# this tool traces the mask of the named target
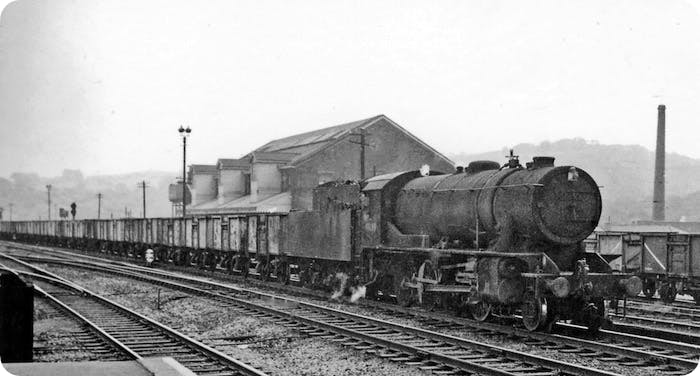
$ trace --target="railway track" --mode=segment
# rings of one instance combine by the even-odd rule
[[[105,337],[88,322],[83,321],[75,311],[68,309],[45,290],[35,285],[34,293],[36,298],[40,299],[45,304],[41,304],[41,310],[44,319],[52,319],[63,318],[67,320],[60,333],[51,332],[52,342],[61,343],[60,347],[49,344],[44,340],[35,337],[33,347],[34,359],[62,357],[69,357],[84,360],[115,361],[130,360],[129,355],[120,350],[118,346]],[[15,272],[12,268],[0,263],[0,268]]]
[[[473,364],[468,366],[451,358],[480,359],[492,359],[486,364],[508,364],[502,371],[508,371],[515,367],[522,374],[530,374],[541,366],[545,375],[554,370],[573,366],[554,363],[536,357],[524,366],[518,364],[532,355],[509,351],[504,356],[503,349],[441,334],[436,331],[413,328],[314,305],[294,300],[248,290],[234,289],[223,285],[175,275],[137,267],[141,273],[147,272],[152,276],[145,279],[163,285],[173,284],[162,279],[177,280],[177,284],[186,283],[194,285],[221,300],[221,295],[235,298],[241,295],[264,297],[269,301],[285,301],[287,314],[271,313],[278,323],[291,326],[314,335],[326,336],[357,349],[373,352],[380,356],[417,365],[423,368],[446,373],[464,370],[471,372],[484,372]],[[425,326],[441,329],[470,327],[483,335],[500,336],[504,339],[519,341],[545,349],[566,352],[628,366],[645,367],[669,374],[685,374],[697,365],[698,347],[674,342],[610,333],[602,340],[588,340],[562,335],[549,335],[541,333],[533,333],[497,325],[487,324],[450,317],[426,313],[421,320]],[[268,316],[271,312],[236,301],[232,306],[248,314]],[[118,271],[124,275],[144,280],[142,275],[136,275],[133,268],[111,265],[112,272]],[[571,374],[592,372],[595,370],[572,367],[567,373]],[[403,340],[398,345],[391,340],[396,338]],[[226,304],[232,304],[227,297],[222,301]],[[265,306],[272,309],[278,308],[274,304]],[[53,260],[68,265],[72,262]],[[577,331],[572,326],[568,331]]]
[[[614,328],[603,332],[611,336],[624,334],[661,339],[673,342],[681,342],[700,346],[700,333],[691,322],[688,326],[684,321],[671,321],[661,318],[653,319],[642,316],[631,315],[629,319],[613,313],[612,317],[616,320]],[[209,270],[165,265],[167,269],[189,274],[194,274],[205,277],[216,276],[228,280],[239,282],[243,281],[249,284],[253,284],[264,289],[289,294],[295,294],[307,297],[315,297],[319,299],[327,299],[328,293],[320,292],[306,288],[266,281],[261,281],[253,278],[245,279],[239,276]],[[42,251],[54,256],[61,255],[68,257],[78,257],[101,263],[105,263],[127,267],[138,267],[129,260],[122,261],[102,258],[79,253],[40,246],[30,246],[13,243],[0,242],[1,244],[23,250]],[[407,312],[421,312],[414,310],[407,310],[399,306],[381,302],[367,301],[362,301],[362,305],[394,312],[399,314]],[[565,331],[572,333],[571,327],[566,324],[558,324]],[[153,268],[143,268],[143,270],[153,271]],[[578,328],[573,331],[579,333]]]
[[[59,330],[45,330],[41,333],[47,336],[34,336],[33,347],[33,362],[39,362],[56,359],[69,359],[73,361],[114,361],[129,360],[126,356],[118,352],[108,343],[86,325],[51,303],[49,300],[36,291],[35,296],[35,305],[42,313],[41,320],[61,320],[62,325]]]
[[[629,323],[649,327],[653,327],[658,326],[675,330],[676,336],[682,336],[684,332],[700,333],[700,324],[689,322],[679,321],[656,317],[653,315],[646,315],[642,316],[617,314],[613,313],[609,313],[609,316],[613,318],[617,323]]]
[[[627,312],[639,315],[648,315],[656,317],[659,317],[670,320],[684,320],[692,323],[696,323],[700,322],[700,308],[694,305],[690,306],[682,306],[665,304],[658,302],[644,302],[635,300],[627,301]]]
[[[199,375],[264,376],[262,372],[142,315],[44,270],[23,264],[25,269],[30,269],[39,273],[4,267],[32,279],[37,293],[88,326],[126,359],[138,360],[147,357],[172,357],[189,369]]]
[[[664,302],[659,298],[655,297],[649,297],[642,295],[638,296],[630,299],[638,302],[653,303],[668,306],[683,308],[693,308],[698,309],[700,308],[700,304],[696,304],[695,300],[682,299],[678,298],[672,302],[668,303]]]

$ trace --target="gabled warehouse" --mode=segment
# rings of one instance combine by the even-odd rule
[[[371,118],[334,126],[274,140],[237,159],[219,159],[215,165],[190,165],[188,180],[193,198],[192,206],[188,207],[188,214],[216,214],[258,211],[276,212],[312,208],[311,192],[318,184],[334,180],[357,180],[363,177],[363,164],[365,178],[396,171],[416,170],[427,164],[435,171],[450,172],[454,170],[453,162],[384,115],[379,115]]]

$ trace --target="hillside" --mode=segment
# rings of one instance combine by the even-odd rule
[[[114,175],[85,176],[78,170],[64,170],[60,177],[41,177],[34,173],[13,173],[9,179],[0,177],[0,207],[4,208],[3,219],[9,219],[10,215],[9,203],[13,203],[13,220],[18,220],[47,218],[47,184],[51,184],[51,215],[52,219],[58,219],[58,208],[70,209],[70,203],[75,202],[77,206],[77,219],[97,217],[98,207],[97,193],[102,193],[101,218],[119,218],[125,216],[125,211],[134,217],[141,217],[143,204],[142,190],[136,185],[145,179],[147,184],[146,195],[146,211],[148,216],[171,216],[171,207],[168,198],[168,185],[175,181],[176,173],[157,171],[148,171]]]
[[[515,154],[520,156],[521,163],[531,160],[533,156],[543,155],[554,156],[556,165],[575,165],[584,169],[598,182],[603,198],[603,213],[601,221],[610,221],[620,223],[626,223],[636,219],[650,219],[651,212],[654,166],[654,152],[638,145],[603,145],[596,142],[579,139],[566,139],[554,142],[543,142],[539,144],[520,144],[513,146]],[[700,160],[671,153],[666,157],[666,220],[679,220],[682,216],[687,220],[700,220]],[[509,148],[504,148],[499,151],[475,154],[454,154],[448,156],[459,165],[465,165],[471,160],[485,159],[504,162]]]

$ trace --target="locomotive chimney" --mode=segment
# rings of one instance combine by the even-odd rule
[[[536,156],[534,157],[533,158],[533,163],[532,167],[536,169],[538,168],[545,167],[550,167],[554,166],[554,162],[555,158],[554,157],[546,156]]]
[[[664,104],[658,106],[658,114],[657,137],[655,157],[655,165],[654,186],[653,197],[652,220],[659,221],[665,221],[665,110],[666,108]]]

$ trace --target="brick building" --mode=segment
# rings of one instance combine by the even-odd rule
[[[364,164],[364,178],[387,173],[417,169],[426,164],[436,171],[451,172],[455,167],[450,160],[385,116],[379,115],[371,118],[308,132],[272,141],[238,159],[219,159],[215,165],[191,165],[189,169],[188,182],[192,196],[192,204],[188,208],[188,214],[218,214],[257,211],[285,211],[311,208],[313,188],[322,183],[334,180],[359,180],[362,175],[362,164]]]

